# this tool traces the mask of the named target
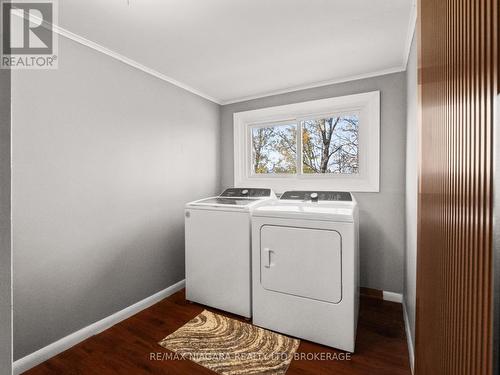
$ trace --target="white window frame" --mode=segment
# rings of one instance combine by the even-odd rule
[[[276,192],[281,193],[287,190],[331,190],[361,192],[379,192],[380,158],[380,91],[374,91],[365,93],[337,97],[234,113],[234,187],[258,187],[271,188]],[[359,117],[359,174],[302,174],[301,135],[301,120],[338,115],[342,113],[357,113]],[[298,157],[297,174],[255,174],[252,167],[251,128],[285,122],[297,123],[297,147]]]

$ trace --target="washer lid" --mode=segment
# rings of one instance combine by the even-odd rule
[[[212,197],[193,202],[189,203],[188,202],[188,206],[203,206],[218,207],[222,207],[243,208],[248,207],[261,201],[260,199],[244,198],[238,198],[216,197]]]
[[[228,188],[220,195],[215,197],[211,197],[187,203],[185,207],[195,207],[207,209],[214,209],[212,208],[235,210],[249,210],[258,204],[267,200],[272,200],[276,199],[276,195],[271,189],[265,188]]]
[[[297,218],[311,220],[324,220],[342,222],[353,222],[356,208],[356,202],[319,203],[303,202],[293,202],[273,201],[272,203],[263,205],[258,207],[253,210],[253,216],[264,217],[287,218]]]

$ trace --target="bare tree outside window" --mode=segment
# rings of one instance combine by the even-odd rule
[[[355,174],[359,173],[358,126],[359,120],[357,115],[345,115],[347,116],[331,117],[313,120],[309,120],[302,122],[302,152],[303,172],[311,174],[316,173]]]
[[[302,132],[301,136],[302,142],[302,161],[298,162],[297,143],[297,123],[255,127],[251,128],[252,148],[252,168],[254,174],[298,174],[297,167],[302,162],[302,174],[359,174],[358,126],[359,120],[357,114],[351,114],[335,117],[328,117],[303,121],[300,123]]]
[[[268,127],[264,127],[252,128],[252,145],[253,171],[257,174],[271,174],[275,173],[288,174],[292,174],[296,173],[296,134],[297,128],[295,124],[279,125]]]

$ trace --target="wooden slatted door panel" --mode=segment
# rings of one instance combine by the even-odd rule
[[[497,92],[498,56],[498,0],[420,0],[418,22],[419,66],[420,143],[419,202],[417,274],[416,351],[415,370],[418,375],[434,375],[459,374],[484,375],[492,373],[492,244],[492,141],[494,102]]]

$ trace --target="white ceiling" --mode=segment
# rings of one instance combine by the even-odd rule
[[[412,0],[105,0],[59,0],[59,26],[126,58],[156,75],[169,80],[220,103],[225,103],[339,81],[390,72],[404,70],[414,18]]]

